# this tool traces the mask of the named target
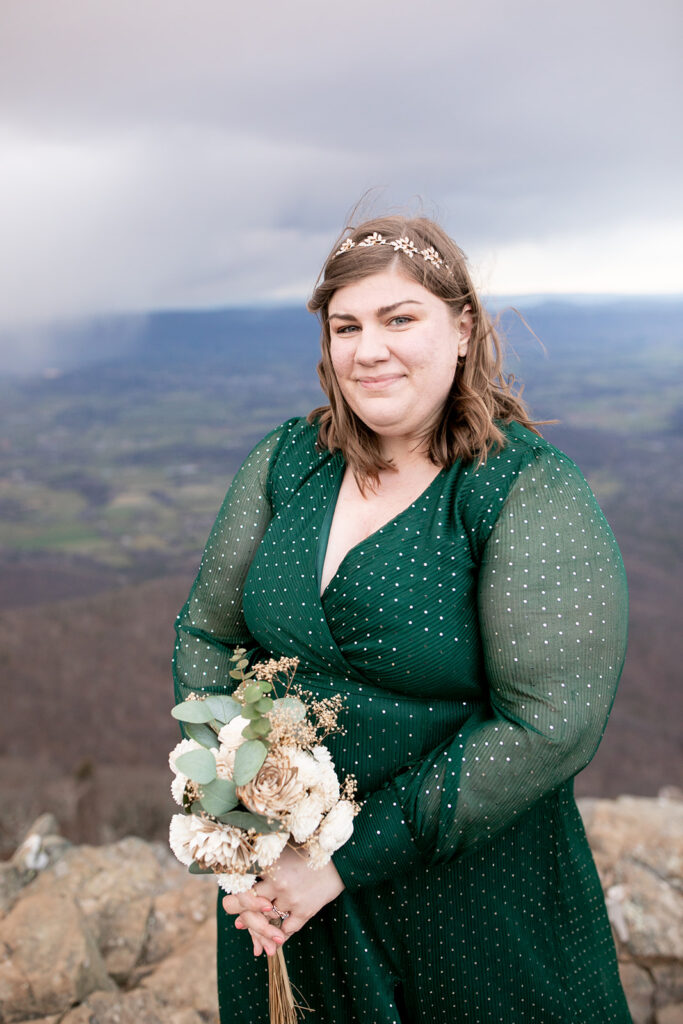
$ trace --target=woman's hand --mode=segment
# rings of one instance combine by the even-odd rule
[[[271,956],[286,939],[297,931],[324,906],[338,896],[345,887],[332,861],[321,869],[311,869],[305,851],[288,845],[275,864],[264,872],[262,880],[249,892],[225,897],[222,904],[227,913],[238,915],[235,922],[236,928],[248,928],[252,937],[255,956],[264,951]],[[278,919],[272,908],[274,903],[282,913],[289,912],[289,916],[279,925],[271,923]]]

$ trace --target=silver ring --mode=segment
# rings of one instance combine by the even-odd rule
[[[272,905],[272,909],[275,914],[283,921],[287,919],[290,915],[290,912],[284,912],[276,907],[274,901],[271,901]]]

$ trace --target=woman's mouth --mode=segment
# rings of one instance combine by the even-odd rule
[[[402,378],[403,374],[394,374],[390,375],[385,375],[370,377],[357,378],[357,382],[364,388],[368,390],[383,390]]]

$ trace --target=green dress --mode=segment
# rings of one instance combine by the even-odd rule
[[[228,690],[229,657],[236,644],[252,648],[255,656],[298,656],[298,680],[317,695],[344,694],[346,735],[328,740],[339,773],[355,773],[363,803],[352,838],[333,858],[347,888],[284,946],[290,978],[314,1009],[304,1017],[311,1024],[527,1024],[623,1024],[631,1020],[621,987],[601,888],[573,796],[572,777],[591,760],[603,733],[622,666],[626,643],[627,595],[623,565],[613,536],[581,472],[565,454],[516,423],[503,427],[508,442],[481,467],[460,462],[437,476],[412,505],[348,552],[321,598],[320,575],[333,509],[344,469],[343,456],[315,449],[316,430],[299,418],[277,428],[256,446],[235,477],[209,539],[196,582],[178,620],[175,666],[176,700],[191,690]],[[221,1024],[267,1022],[267,958],[254,958],[250,940],[219,907],[218,965]]]

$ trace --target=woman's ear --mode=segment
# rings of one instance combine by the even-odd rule
[[[473,327],[473,318],[470,304],[465,304],[457,322],[459,334],[458,349],[458,358],[464,358],[467,353],[469,341]]]

